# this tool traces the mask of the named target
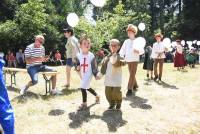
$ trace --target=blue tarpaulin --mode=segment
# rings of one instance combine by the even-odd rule
[[[3,70],[2,70],[5,63],[2,57],[0,57],[0,123],[3,129],[5,134],[13,134],[15,133],[14,126],[14,113],[8,97],[7,90],[5,85],[5,81],[3,75]]]

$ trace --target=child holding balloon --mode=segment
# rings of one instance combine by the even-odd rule
[[[83,103],[81,105],[78,110],[83,110],[87,108],[87,91],[88,91],[93,95],[96,97],[96,103],[98,103],[100,102],[100,98],[95,91],[91,87],[90,89],[90,84],[92,77],[92,75],[94,75],[96,79],[100,79],[99,73],[98,72],[98,68],[96,60],[94,54],[89,51],[91,46],[91,43],[90,38],[89,38],[85,35],[83,36],[82,36],[80,40],[80,44],[81,52],[77,54],[77,56],[74,63],[75,64],[75,68],[80,74],[81,80],[80,87],[82,94]]]
[[[128,90],[126,94],[128,96],[129,96],[136,92],[138,87],[138,85],[136,79],[136,75],[138,63],[140,58],[139,57],[144,51],[140,45],[140,39],[136,40],[135,36],[136,36],[138,30],[137,27],[132,24],[129,24],[126,30],[128,35],[129,39],[126,39],[123,44],[119,53],[120,53],[120,56],[124,58],[128,65],[129,72],[129,76],[128,87],[127,85]],[[139,37],[143,40],[146,40],[141,37]]]

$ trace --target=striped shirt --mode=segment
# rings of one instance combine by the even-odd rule
[[[45,48],[42,46],[38,47],[40,48],[35,48],[34,46],[34,42],[33,44],[27,46],[25,50],[25,58],[29,58],[33,57],[31,58],[44,57],[45,55]],[[43,64],[42,63],[39,59],[38,61],[35,61],[35,62],[31,64],[27,64],[27,67],[30,66]]]

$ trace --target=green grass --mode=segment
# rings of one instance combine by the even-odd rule
[[[74,71],[72,78],[71,89],[66,90],[63,86],[65,83],[65,67],[58,67],[59,74],[58,77],[58,89],[63,90],[64,95],[58,96],[44,96],[45,92],[45,88],[43,77],[39,76],[39,84],[30,88],[28,94],[25,98],[19,97],[19,88],[30,80],[29,76],[24,74],[17,74],[17,86],[13,88],[9,87],[8,91],[10,99],[14,109],[16,120],[16,134],[55,134],[53,133],[61,134],[81,133],[85,134],[108,133],[110,132],[130,134],[135,133],[139,134],[148,133],[155,134],[159,133],[163,134],[167,133],[172,134],[196,134],[200,132],[200,66],[198,66],[194,69],[186,68],[187,72],[179,72],[174,69],[172,64],[165,64],[163,78],[164,84],[159,84],[152,82],[148,85],[145,77],[147,73],[142,68],[142,64],[138,65],[137,78],[139,89],[135,97],[126,98],[125,96],[128,77],[127,67],[123,67],[123,78],[122,89],[123,95],[122,112],[111,111],[111,112],[106,111],[108,105],[104,93],[104,78],[98,81],[93,79],[91,85],[101,95],[101,104],[95,105],[91,105],[94,103],[95,99],[92,95],[88,94],[88,105],[92,106],[89,109],[83,112],[77,112],[77,108],[81,103],[81,93],[77,89],[79,86],[79,76]]]

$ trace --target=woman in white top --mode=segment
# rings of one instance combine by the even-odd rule
[[[165,57],[165,49],[164,45],[162,41],[163,35],[160,33],[156,33],[154,37],[155,37],[156,41],[153,45],[152,54],[151,56],[154,60],[154,76],[155,74],[154,80],[156,81],[159,77],[159,81],[161,81],[163,69],[163,65]],[[159,75],[157,69],[158,65],[159,63]]]
[[[128,90],[126,95],[128,96],[132,95],[133,91],[136,91],[138,87],[138,86],[135,75],[136,75],[137,67],[139,60],[139,51],[134,49],[134,45],[135,35],[136,35],[138,30],[137,27],[131,24],[129,24],[126,30],[127,32],[127,34],[129,38],[130,39],[126,39],[123,44],[119,53],[120,53],[120,56],[123,57],[128,64],[129,74],[131,75],[129,75]]]

